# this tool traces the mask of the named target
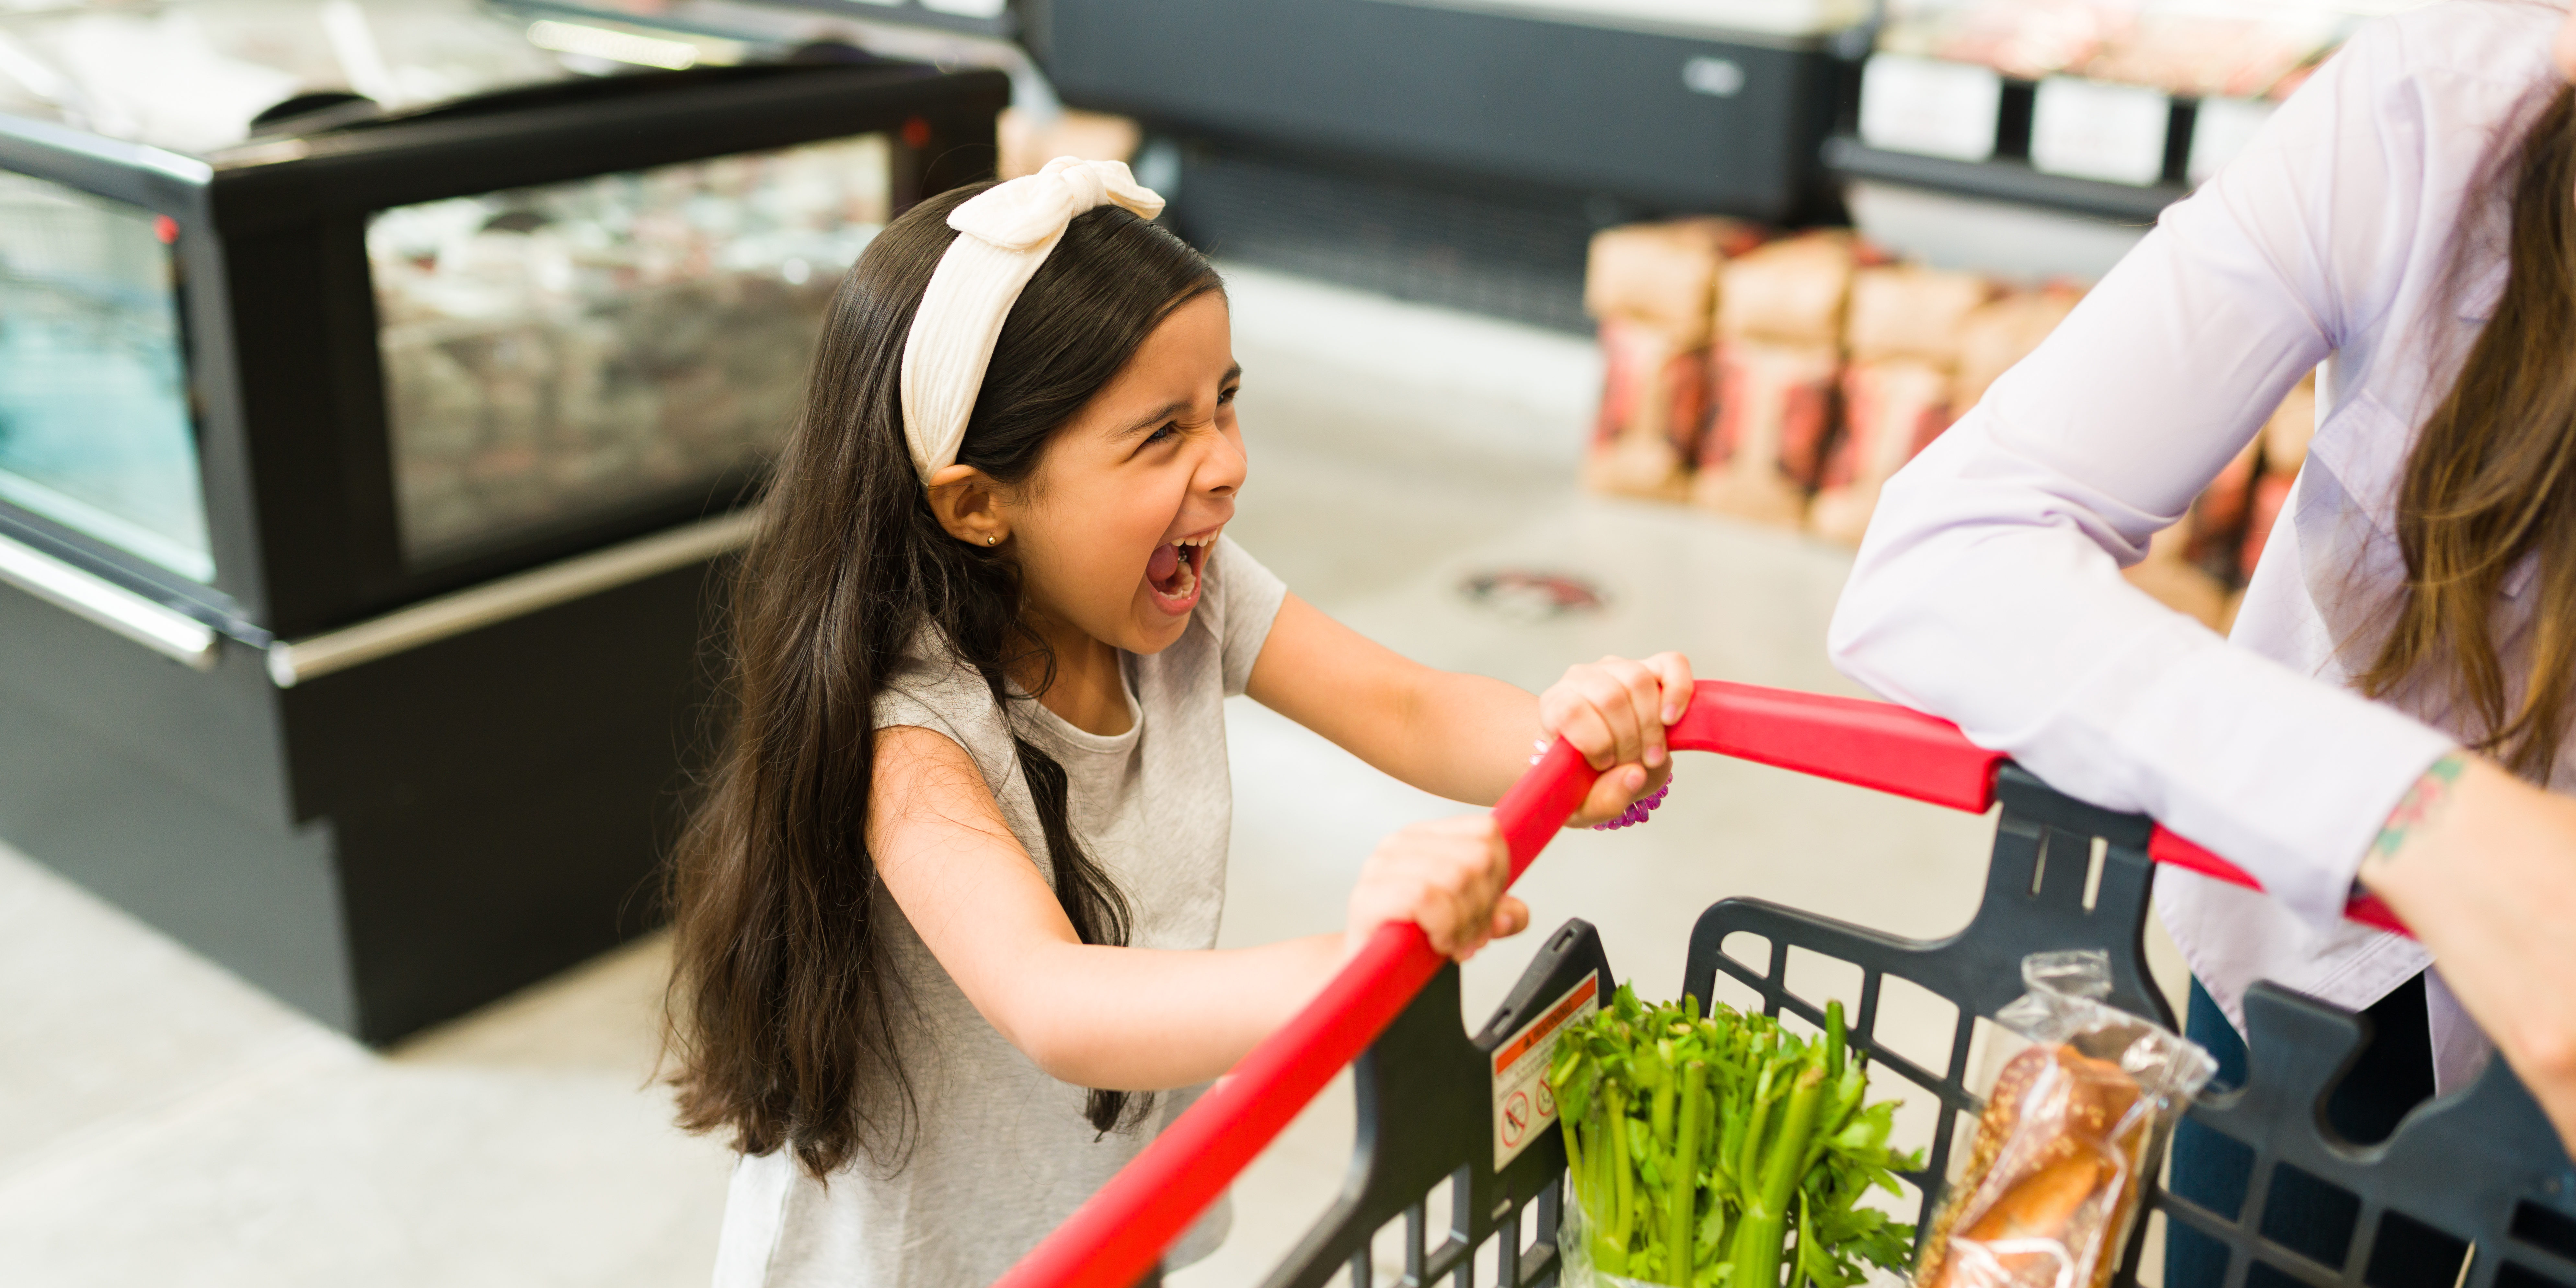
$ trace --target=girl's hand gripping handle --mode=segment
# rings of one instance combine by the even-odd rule
[[[997,1288],[1130,1288],[1152,1268],[1163,1252],[1339,1071],[1359,1055],[1426,984],[1445,959],[1419,925],[1408,920],[1379,924],[1314,1001],[1250,1054],[997,1283]],[[1509,852],[1509,875],[1514,881],[1572,815],[1598,776],[1579,752],[1560,739],[1499,803],[1492,814]]]

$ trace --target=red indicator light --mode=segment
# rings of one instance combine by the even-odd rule
[[[154,221],[154,231],[158,239],[165,245],[175,244],[180,230],[174,219],[164,215],[156,215]]]
[[[925,147],[931,140],[932,131],[928,122],[923,118],[916,116],[907,119],[901,127],[901,138],[906,145],[915,148]]]

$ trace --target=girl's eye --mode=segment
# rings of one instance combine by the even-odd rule
[[[1145,441],[1145,445],[1152,445],[1176,437],[1179,431],[1177,424],[1168,422],[1153,431]]]
[[[1218,401],[1220,405],[1229,404],[1234,401],[1239,390],[1239,386],[1227,388],[1221,391]]]

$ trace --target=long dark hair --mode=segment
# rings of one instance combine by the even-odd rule
[[[2498,178],[2511,185],[2508,278],[2490,320],[2470,347],[2451,388],[2421,429],[2401,481],[2395,522],[2408,577],[2385,636],[2359,682],[2375,698],[2427,680],[2464,704],[2484,731],[2479,747],[2525,778],[2547,781],[2576,708],[2576,88],[2567,88],[2538,115]],[[2497,631],[2496,609],[2505,581],[2526,558],[2535,561],[2525,681],[2515,695]]]
[[[941,528],[907,454],[897,378],[907,333],[933,270],[954,236],[945,217],[984,184],[927,198],[887,226],[844,278],[818,341],[802,411],[768,489],[761,526],[734,576],[725,697],[728,732],[669,875],[675,958],[665,1017],[681,1124],[692,1131],[731,1130],[736,1148],[756,1155],[788,1146],[818,1179],[862,1154],[891,1171],[907,1155],[917,1101],[897,1053],[907,1003],[885,951],[884,920],[898,915],[865,844],[874,765],[873,703],[924,630],[984,678],[998,705],[1024,700],[1011,678],[1053,680],[1053,657],[1022,621],[1020,574],[1010,553],[968,545]],[[979,393],[958,459],[1007,487],[1029,480],[1056,430],[1108,382],[1174,307],[1221,284],[1206,260],[1169,233],[1112,206],[1079,215],[1010,311]],[[1084,943],[1125,944],[1131,923],[1127,901],[1071,830],[1063,768],[1024,738],[1015,747],[1041,823],[1055,895]],[[1150,1097],[1093,1090],[1085,1117],[1102,1132],[1134,1124]]]

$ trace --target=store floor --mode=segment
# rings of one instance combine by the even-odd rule
[[[690,1285],[707,1281],[729,1157],[718,1144],[678,1133],[650,1076],[664,943],[646,940],[384,1053],[367,1051],[304,1019],[14,853],[0,848],[0,1284],[37,1286]],[[1598,372],[1586,342],[1241,271],[1232,275],[1253,477],[1232,533],[1315,603],[1415,658],[1541,687],[1574,660],[1681,647],[1711,676],[1851,694],[1820,648],[1847,557],[1804,540],[1669,509],[1584,498],[1568,482]],[[1739,763],[1690,757],[1651,826],[1562,838],[1521,885],[1541,930],[1580,915],[1602,928],[1615,970],[1655,995],[1677,989],[1688,926],[1709,901],[1750,893],[1911,935],[1955,929],[1974,907],[1988,833],[1986,822]],[[1268,711],[1239,700],[1230,710],[1237,818],[1224,939],[1233,944],[1338,928],[1349,881],[1374,840],[1398,824],[1458,808],[1392,783]],[[1238,1186],[1234,1234],[1216,1257],[1173,1277],[1176,1288],[1251,1286],[1329,1202],[1346,1173],[1353,1112],[1346,1080],[1295,1125]],[[1475,574],[1511,570],[1576,574],[1605,592],[1601,610],[1548,619],[1460,592]],[[1540,936],[1494,947],[1464,969],[1466,1012],[1479,1018],[1500,1000]]]

